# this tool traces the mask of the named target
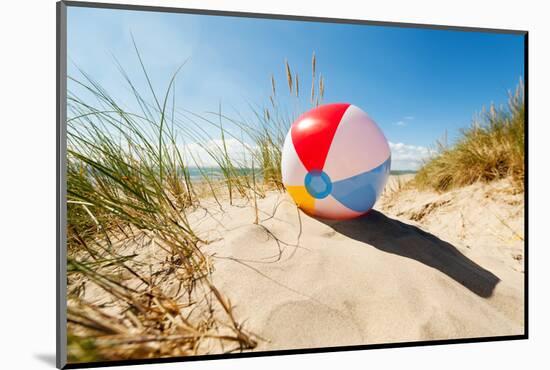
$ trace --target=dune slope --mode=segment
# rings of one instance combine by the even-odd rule
[[[337,222],[315,219],[297,210],[287,195],[273,192],[258,201],[260,223],[254,225],[255,211],[250,205],[223,205],[223,212],[214,206],[196,211],[190,218],[203,237],[213,241],[207,247],[207,252],[212,255],[214,284],[232,301],[235,317],[260,338],[257,350],[287,349],[426,340],[523,334],[523,194],[513,194],[504,180],[490,185],[477,184],[445,194],[422,192],[406,188],[396,192],[388,191],[368,215],[354,220]]]

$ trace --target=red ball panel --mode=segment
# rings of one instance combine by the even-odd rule
[[[335,133],[342,117],[350,104],[344,103],[329,104],[318,107],[300,116],[293,124],[291,129],[292,141],[298,155],[303,164],[308,171],[316,170],[322,171],[331,144]]]

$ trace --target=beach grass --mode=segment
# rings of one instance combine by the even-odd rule
[[[94,105],[69,92],[68,99],[69,118],[67,123],[68,271],[69,292],[68,301],[69,356],[70,362],[148,357],[154,353],[159,356],[195,354],[206,337],[236,344],[237,348],[251,348],[256,344],[232,317],[230,306],[209,280],[211,264],[199,246],[206,242],[196,234],[187,219],[186,211],[197,206],[198,202],[183,151],[178,147],[175,127],[167,106],[175,75],[167,88],[163,100],[158,100],[151,87],[154,104],[147,104],[128,78],[129,85],[142,108],[142,112],[127,112],[94,80],[82,72],[83,80],[70,80],[94,97]],[[166,256],[164,261],[142,260],[138,251],[130,253],[125,249],[129,242],[136,247],[154,244]],[[113,302],[105,307],[86,300],[85,286],[98,288]],[[167,290],[166,279],[179,283],[178,292]],[[217,322],[223,322],[227,330],[216,330]],[[201,314],[190,314],[196,308]]]
[[[189,213],[201,207],[201,199],[206,196],[214,199],[221,209],[222,199],[244,199],[257,207],[257,199],[265,196],[266,189],[284,190],[281,179],[281,151],[285,136],[298,111],[291,112],[280,102],[276,90],[276,79],[272,76],[272,93],[266,106],[251,106],[251,120],[231,117],[224,113],[220,103],[217,111],[201,115],[176,107],[175,72],[162,94],[155,90],[137,46],[136,55],[149,91],[139,91],[124,67],[118,64],[119,70],[140,109],[130,111],[82,69],[77,77],[69,76],[70,84],[77,92],[68,90],[67,151],[68,345],[70,362],[187,355],[208,352],[206,342],[219,341],[226,352],[252,348],[257,344],[254,335],[246,332],[233,316],[231,304],[210,280],[212,262],[201,250],[209,241],[198,236],[187,217]],[[221,176],[212,176],[198,157],[182,142],[197,144],[215,164]],[[285,60],[284,68],[288,79],[289,95],[295,101],[300,99],[299,77]],[[324,91],[324,79],[319,79],[320,92],[315,89],[315,56],[313,56],[312,104],[320,104]],[[236,140],[243,146],[243,159],[235,159],[228,150],[228,139]],[[152,246],[164,257],[160,260],[142,255],[141,250]],[[191,169],[199,170],[200,180],[192,179]],[[220,136],[215,138],[205,126],[211,126]],[[171,283],[177,283],[178,290],[171,289]],[[101,297],[101,303],[95,302],[94,297]]]
[[[435,156],[426,161],[415,176],[414,183],[421,189],[428,188],[443,191],[468,185],[478,181],[488,182],[504,178],[511,178],[518,191],[522,191],[524,182],[525,140],[524,84],[520,81],[514,93],[509,93],[509,99],[506,107],[497,107],[491,105],[489,111],[483,110],[475,119],[470,127],[461,131],[461,135],[455,144],[450,146],[443,142],[438,142]]]

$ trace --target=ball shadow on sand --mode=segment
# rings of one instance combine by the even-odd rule
[[[388,217],[377,211],[371,210],[368,214],[356,219],[344,221],[338,221],[320,220],[341,234],[353,239],[370,245],[382,251],[413,259],[442,272],[479,296],[486,298],[491,296],[500,279],[492,273],[478,265],[461,253],[457,248],[433,235],[424,231],[419,228]]]

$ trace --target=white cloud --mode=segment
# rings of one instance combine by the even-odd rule
[[[424,160],[428,159],[432,155],[432,151],[428,148],[423,146],[418,146],[401,143],[397,143],[389,142],[389,144],[392,156],[392,170],[416,170],[420,168]]]
[[[405,126],[408,124],[404,121],[402,120],[395,123],[397,126]]]

